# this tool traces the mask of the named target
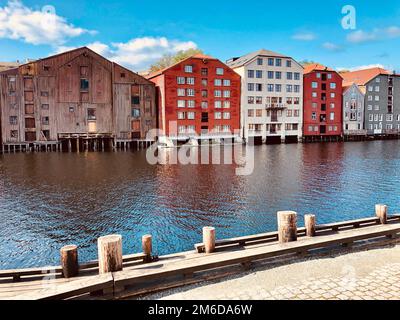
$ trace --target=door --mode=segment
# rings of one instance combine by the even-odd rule
[[[272,110],[271,113],[271,121],[273,122],[277,122],[278,120],[278,115],[277,110]]]
[[[135,139],[140,139],[141,137],[141,121],[139,120],[132,120],[131,124],[132,134],[132,138]]]

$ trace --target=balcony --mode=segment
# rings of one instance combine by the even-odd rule
[[[251,136],[256,137],[258,136],[262,136],[263,134],[262,130],[248,130],[248,135]]]
[[[283,110],[287,108],[287,106],[285,104],[281,103],[270,103],[265,105],[267,111],[268,110]]]

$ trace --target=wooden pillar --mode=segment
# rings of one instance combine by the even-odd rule
[[[142,244],[143,252],[146,256],[144,260],[146,262],[151,262],[152,258],[152,236],[150,235],[144,235],[142,238]]]
[[[315,237],[316,233],[316,216],[311,214],[307,214],[304,218],[305,218],[306,236],[311,237]]]
[[[112,272],[120,271],[123,269],[122,246],[122,235],[109,235],[102,237],[98,238],[98,251],[99,269],[99,273],[102,274]]]
[[[381,224],[386,224],[387,222],[387,217],[388,207],[386,205],[380,204],[375,205],[376,215],[379,219]]]
[[[288,242],[297,241],[297,213],[292,211],[281,211],[277,213],[278,222],[278,226],[279,242],[284,243]]]
[[[215,228],[211,227],[204,227],[203,230],[203,241],[205,248],[205,253],[210,254],[208,253],[213,253],[215,250],[215,241],[216,237]]]
[[[60,250],[61,261],[62,273],[65,278],[71,278],[77,276],[79,272],[78,255],[78,250],[76,245],[70,245],[62,248]]]

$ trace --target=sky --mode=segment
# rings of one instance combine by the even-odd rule
[[[264,48],[290,56],[299,61],[315,61],[336,69],[358,69],[373,66],[380,66],[393,70],[400,70],[400,2],[396,0],[376,1],[359,0],[277,1],[263,0],[248,2],[233,0],[174,1],[170,0],[122,0],[118,1],[92,0],[0,0],[0,61],[11,61],[42,58],[57,53],[83,46],[87,46],[106,57],[135,71],[144,71],[164,54],[191,48],[198,48],[222,61]],[[351,11],[341,11],[347,5],[352,5]]]

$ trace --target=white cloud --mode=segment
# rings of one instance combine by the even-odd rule
[[[392,27],[382,28],[381,29],[377,28],[371,31],[368,31],[358,30],[348,34],[347,39],[348,42],[357,44],[388,39],[391,39],[400,37],[400,27],[394,26],[390,26]]]
[[[386,69],[384,65],[380,64],[371,64],[369,65],[365,65],[348,68],[342,67],[335,68],[339,71],[347,70],[350,71],[356,71],[368,69],[375,68],[379,68]]]
[[[22,40],[28,43],[36,45],[42,44],[57,45],[65,43],[67,39],[79,36],[86,33],[93,33],[95,32],[77,27],[67,22],[65,18],[57,15],[53,7],[49,6],[44,7],[41,11],[32,9],[27,7],[19,0],[10,0],[4,7],[0,7],[0,38],[6,38],[16,40]]]
[[[113,61],[120,64],[137,71],[141,71],[146,69],[165,54],[173,54],[179,51],[197,47],[196,43],[189,41],[170,40],[165,37],[144,37],[140,38],[136,38],[124,43],[113,43],[109,45],[99,42],[95,42],[87,45],[87,47]],[[56,54],[74,49],[76,47],[61,46],[57,48]]]
[[[335,52],[339,52],[344,50],[342,46],[329,42],[324,42],[322,46],[327,50]]]
[[[316,35],[310,32],[300,32],[302,33],[297,33],[292,36],[292,39],[302,41],[311,41],[316,39]]]

